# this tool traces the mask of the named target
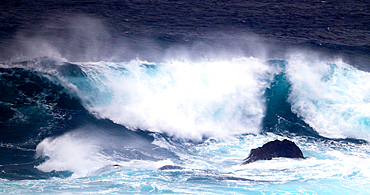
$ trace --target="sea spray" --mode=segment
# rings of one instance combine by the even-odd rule
[[[86,103],[86,107],[99,118],[107,118],[133,129],[139,128],[155,132],[162,132],[180,138],[200,139],[204,136],[209,137],[226,137],[246,133],[259,133],[261,122],[265,110],[263,94],[271,79],[273,73],[272,68],[259,59],[253,58],[240,58],[229,61],[210,61],[200,62],[178,61],[168,61],[160,64],[137,60],[124,63],[114,63],[104,62],[78,63],[87,75],[89,85],[95,87],[94,91],[85,88],[77,83],[78,94]]]
[[[292,86],[289,96],[289,101],[292,106],[292,111],[302,118],[322,136],[333,138],[354,138],[370,140],[370,116],[368,111],[370,107],[370,87],[369,83],[370,79],[370,74],[359,70],[353,67],[339,59],[338,60],[326,61],[311,59],[301,54],[291,55],[291,57],[288,61],[287,71],[287,76]]]

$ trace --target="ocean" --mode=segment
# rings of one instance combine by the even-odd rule
[[[0,194],[370,194],[370,3],[366,1],[299,0],[295,1],[244,1],[240,0],[226,1],[118,0],[46,1],[21,1],[1,1],[0,9]],[[242,165],[251,150],[276,139],[294,141],[302,151],[306,159],[275,158]],[[168,164],[175,169],[162,169]]]

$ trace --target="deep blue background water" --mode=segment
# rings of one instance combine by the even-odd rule
[[[370,4],[366,1],[349,1],[345,2],[329,1],[187,1],[61,1],[57,2],[49,1],[2,1],[0,19],[1,25],[1,59],[8,59],[18,52],[22,52],[22,47],[18,45],[17,35],[28,37],[40,36],[59,48],[61,53],[74,61],[83,57],[83,51],[90,47],[99,47],[99,53],[90,58],[100,59],[109,58],[112,51],[116,51],[119,46],[126,45],[132,50],[134,55],[138,53],[147,58],[152,57],[153,50],[160,52],[175,44],[190,45],[199,40],[211,45],[223,41],[225,47],[236,47],[228,40],[233,39],[242,46],[246,43],[238,42],[239,37],[251,34],[257,36],[260,41],[274,45],[269,52],[273,53],[283,51],[293,46],[321,49],[329,51],[334,55],[343,55],[354,61],[368,60],[369,46],[369,17]],[[120,52],[119,56],[131,59],[133,53]],[[88,44],[92,39],[96,42],[95,46]],[[92,21],[84,17],[91,17],[99,21]],[[361,62],[356,64],[361,67]]]

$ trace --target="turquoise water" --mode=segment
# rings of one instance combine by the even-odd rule
[[[240,165],[241,161],[247,154],[249,149],[259,145],[269,140],[280,139],[283,137],[246,135],[234,140],[223,141],[208,140],[202,144],[193,144],[181,147],[182,151],[178,160],[147,161],[136,160],[123,162],[115,162],[121,166],[108,165],[88,173],[84,176],[74,174],[68,178],[52,178],[45,180],[1,181],[1,193],[8,194],[145,194],[149,193],[160,194],[298,194],[366,194],[370,192],[370,170],[368,164],[370,157],[370,149],[368,145],[357,146],[356,144],[308,141],[303,139],[294,140],[302,150],[307,159],[301,160],[277,158],[270,161],[259,161],[245,165]],[[161,171],[157,168],[169,164],[179,165],[185,168],[181,170],[169,170]],[[174,150],[179,150],[178,146],[172,146]],[[159,138],[157,142],[164,144]]]

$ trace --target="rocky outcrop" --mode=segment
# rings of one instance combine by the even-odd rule
[[[161,167],[160,166],[159,170],[180,170],[185,169],[183,167],[172,165],[166,165]]]
[[[269,142],[265,144],[261,147],[256,148],[251,150],[249,156],[245,159],[244,160],[242,164],[246,164],[254,162],[260,160],[270,160],[273,158],[281,157],[290,158],[299,158],[303,159],[304,157],[302,152],[298,146],[293,142],[286,139],[282,141],[277,140]]]

